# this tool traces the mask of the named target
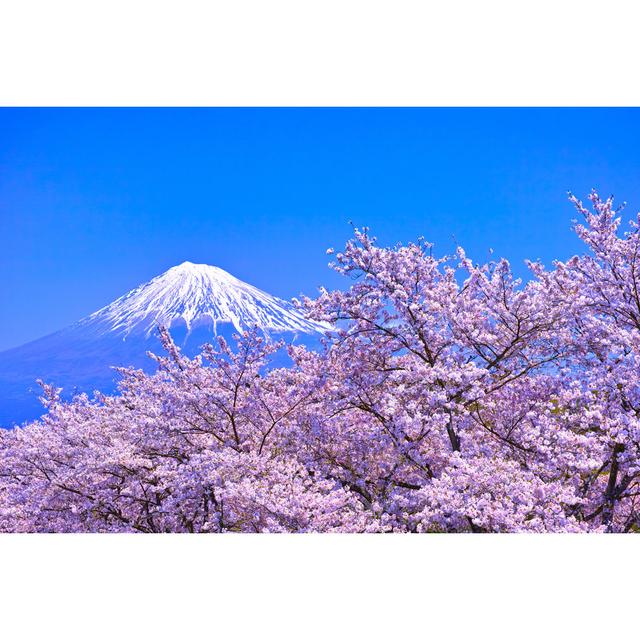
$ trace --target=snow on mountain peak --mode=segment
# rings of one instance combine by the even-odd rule
[[[264,332],[291,332],[310,333],[325,332],[330,326],[308,319],[290,303],[270,295],[238,279],[218,267],[186,261],[169,269],[165,272],[133,290],[86,318],[84,324],[98,325],[102,332],[114,332],[126,336],[132,333],[149,335],[159,326],[186,326],[188,331],[198,326],[209,325],[215,333],[220,323],[231,323],[238,332],[256,325]]]

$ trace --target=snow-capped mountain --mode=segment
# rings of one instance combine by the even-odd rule
[[[218,267],[184,262],[134,289],[103,308],[62,330],[21,346],[0,353],[0,426],[7,427],[38,416],[43,410],[37,399],[41,392],[35,380],[39,378],[64,388],[68,397],[75,392],[99,390],[109,392],[114,390],[118,375],[113,370],[113,366],[133,366],[152,371],[156,364],[146,355],[147,351],[162,353],[157,331],[159,324],[169,328],[175,340],[187,355],[195,355],[203,343],[212,341],[217,334],[229,339],[233,333],[255,327],[270,338],[315,345],[330,326],[308,319],[290,303],[251,286]]]
[[[161,324],[167,327],[182,326],[188,330],[207,325],[217,334],[218,325],[230,324],[238,331],[257,325],[265,333],[293,332],[298,333],[313,333],[325,330],[325,326],[307,319],[289,303],[268,294],[238,279],[218,267],[184,262],[147,282],[94,313],[80,323],[86,326],[94,325],[99,332],[121,334],[125,339],[129,334],[143,333],[149,337]]]

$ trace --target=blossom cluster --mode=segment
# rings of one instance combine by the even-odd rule
[[[506,259],[475,265],[460,248],[454,255],[437,258],[426,241],[384,249],[364,230],[358,230],[342,252],[334,253],[334,268],[350,280],[351,286],[297,302],[312,320],[330,323],[334,328],[319,351],[271,341],[256,330],[243,333],[231,347],[222,338],[191,360],[182,354],[165,329],[159,328],[166,354],[158,357],[156,374],[124,368],[118,395],[81,396],[63,403],[56,388],[43,383],[47,412],[41,420],[0,434],[0,532],[633,532],[640,527],[640,217],[622,235],[619,210],[593,192],[590,209],[571,197],[583,220],[574,229],[585,245],[585,253],[551,267],[529,262],[531,277],[525,284],[514,277]],[[268,366],[277,350],[287,348],[292,364],[284,369]]]

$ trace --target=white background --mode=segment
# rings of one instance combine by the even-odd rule
[[[0,105],[639,105],[638,20],[632,2],[490,1],[463,2],[351,1],[173,2],[24,0],[0,4]],[[347,639],[374,638],[618,638],[636,633],[640,538],[636,536],[444,536],[188,536],[6,535],[0,537],[0,635],[4,638],[153,638],[250,637]]]
[[[277,0],[217,2],[210,0],[151,1],[129,0],[6,0],[0,4],[0,103],[16,105],[195,105],[609,105],[638,103],[638,22],[633,1],[490,0],[431,2],[424,0]]]

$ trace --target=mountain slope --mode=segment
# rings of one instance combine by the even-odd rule
[[[87,317],[62,330],[21,346],[0,353],[0,426],[9,426],[41,415],[42,408],[37,399],[41,391],[35,381],[40,378],[64,388],[67,397],[74,392],[113,391],[118,377],[112,366],[134,366],[151,372],[156,364],[146,356],[146,351],[163,352],[156,330],[160,324],[166,326],[187,355],[195,355],[201,345],[221,335],[228,339],[236,332],[256,327],[269,337],[315,345],[328,326],[308,319],[291,304],[262,291],[213,266],[185,262],[152,279]]]
[[[230,323],[238,331],[256,325],[266,332],[291,332],[312,333],[323,330],[323,326],[308,320],[289,303],[274,297],[234,277],[222,269],[213,266],[184,262],[128,293],[82,321],[82,325],[95,325],[98,330],[126,335],[142,332],[148,336],[161,324],[169,328],[176,325],[183,325],[187,330],[209,324],[215,333],[218,324]]]

